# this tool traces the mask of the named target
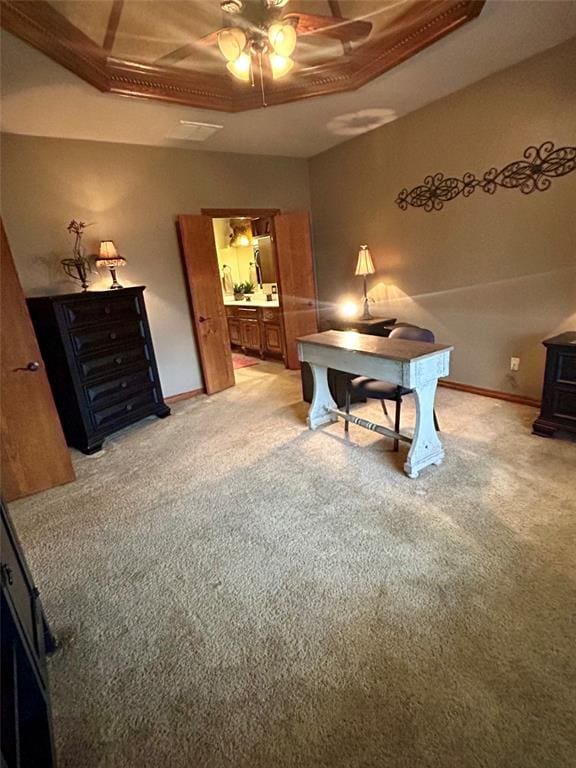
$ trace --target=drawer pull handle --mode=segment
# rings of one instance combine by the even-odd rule
[[[2,564],[2,573],[4,580],[8,585],[12,586],[14,582],[13,577],[13,572],[11,568],[6,564]]]
[[[117,338],[117,334],[116,332],[112,332],[109,334],[109,338],[112,340],[115,340]]]
[[[127,388],[128,384],[126,381],[122,381],[124,382],[121,382],[121,387],[123,388]]]
[[[132,404],[128,404],[126,407],[126,411],[129,412],[133,409],[133,405]]]
[[[109,315],[111,312],[111,307],[108,305],[107,304],[104,308],[104,310],[105,314]]]
[[[123,358],[119,356],[114,359],[114,360],[116,364],[121,364],[123,362]]]

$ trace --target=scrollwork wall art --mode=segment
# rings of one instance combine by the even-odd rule
[[[396,203],[404,212],[409,207],[422,208],[428,212],[441,210],[446,203],[460,196],[469,197],[478,187],[488,194],[494,194],[498,188],[518,189],[525,194],[549,189],[553,179],[566,175],[576,170],[576,147],[564,147],[555,149],[553,142],[545,142],[538,147],[532,145],[524,151],[522,160],[512,162],[499,170],[493,166],[480,177],[468,172],[462,178],[454,177],[446,177],[441,173],[427,176],[423,183],[410,190],[403,189],[396,198]]]

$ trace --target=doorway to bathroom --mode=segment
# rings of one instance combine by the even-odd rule
[[[274,209],[203,209],[200,215],[178,215],[178,227],[185,274],[189,292],[191,313],[198,345],[206,393],[211,394],[235,385],[233,354],[242,355],[243,359],[237,358],[237,371],[247,366],[247,360],[278,360],[291,369],[299,368],[297,338],[318,330],[317,302],[309,218],[308,212],[283,213]]]

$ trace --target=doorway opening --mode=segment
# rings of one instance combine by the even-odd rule
[[[299,368],[297,338],[318,331],[316,292],[308,213],[282,214],[276,209],[204,209],[200,215],[179,215],[178,221],[181,249],[189,292],[191,311],[198,346],[206,392],[210,394],[232,386],[236,383],[235,371],[255,369],[263,361],[267,361],[266,371],[280,365],[293,369]]]
[[[285,363],[284,337],[278,287],[277,257],[273,229],[273,218],[269,216],[235,216],[212,219],[220,279],[229,335],[233,369],[238,370],[256,365],[263,360],[280,360]]]

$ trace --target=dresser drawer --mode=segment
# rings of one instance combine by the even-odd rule
[[[226,306],[227,315],[232,317],[254,319],[258,319],[259,309],[258,307],[252,307],[245,305],[240,306]]]
[[[103,408],[128,399],[138,393],[149,390],[154,384],[153,375],[150,367],[142,370],[128,372],[121,376],[113,379],[85,386],[85,390],[88,401],[91,407],[95,409]]]
[[[130,321],[121,324],[117,323],[103,328],[72,331],[70,335],[75,350],[79,355],[88,354],[99,349],[117,346],[121,346],[132,343],[139,338],[144,338],[143,328],[141,323],[137,321]]]
[[[552,399],[552,417],[572,422],[576,425],[576,388],[569,387],[555,386],[553,390]]]
[[[68,327],[73,328],[89,325],[99,326],[102,322],[113,321],[138,320],[141,314],[138,296],[126,294],[117,294],[113,294],[104,301],[100,298],[92,300],[88,299],[69,302],[62,305],[62,314]]]
[[[265,322],[280,323],[280,312],[279,308],[262,308],[262,320]]]
[[[556,381],[566,384],[572,384],[576,387],[576,348],[574,353],[559,352],[557,358],[557,364]]]
[[[104,354],[86,359],[77,360],[77,364],[79,369],[82,380],[86,380],[105,377],[110,378],[126,368],[147,368],[150,364],[150,357],[148,349],[146,345],[142,344],[113,352]]]
[[[148,411],[159,402],[155,389],[151,389],[128,398],[120,403],[107,407],[95,409],[91,415],[97,429],[103,429],[124,422],[128,423],[133,420],[140,418],[143,412]]]
[[[37,650],[36,627],[36,614],[35,603],[31,596],[29,587],[3,518],[2,521],[0,542],[1,552],[1,576],[3,589],[7,592],[30,643],[32,649]]]

